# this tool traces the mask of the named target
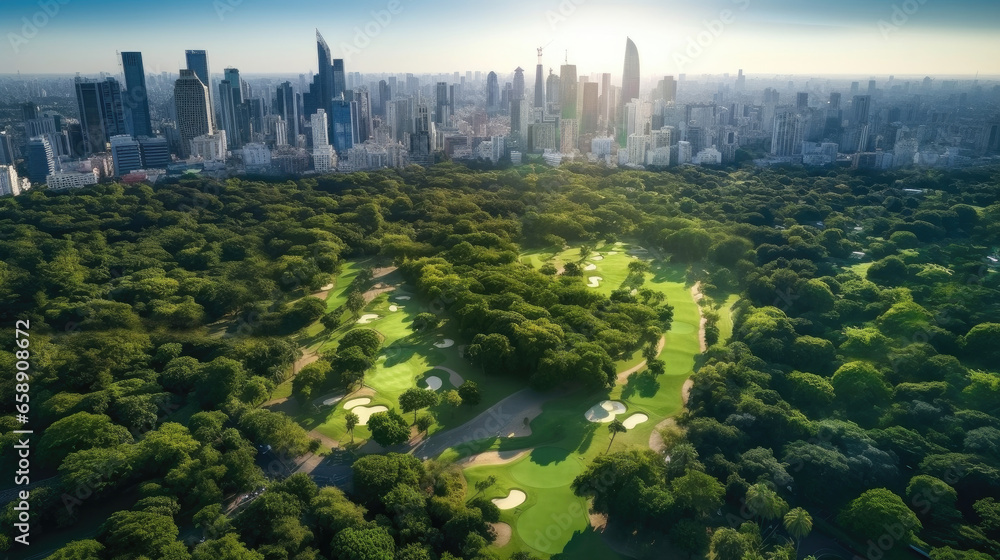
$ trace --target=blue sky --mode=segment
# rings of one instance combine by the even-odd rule
[[[967,75],[1000,76],[1000,3],[995,0],[889,0],[798,1],[786,0],[517,0],[472,3],[462,0],[379,0],[360,2],[305,0],[171,0],[159,3],[134,0],[0,0],[0,73],[80,73],[117,72],[116,50],[142,50],[147,72],[175,71],[183,65],[184,49],[208,49],[214,73],[232,65],[247,74],[268,72],[303,73],[316,70],[314,27],[321,29],[335,56],[345,58],[349,72],[440,72],[475,70],[509,72],[518,65],[528,69],[535,64],[535,47],[547,45],[545,66],[558,66],[567,54],[582,76],[596,72],[620,73],[626,35],[638,44],[644,75],[719,73],[744,69],[748,74]]]

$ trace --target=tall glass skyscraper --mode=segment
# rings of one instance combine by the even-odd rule
[[[545,108],[545,88],[542,61],[542,48],[538,48],[538,62],[536,68],[536,73],[534,97],[534,108]]]
[[[197,77],[208,90],[208,109],[209,115],[213,128],[217,128],[213,98],[210,69],[206,50],[185,50],[187,69],[192,70]]]
[[[187,158],[191,152],[191,142],[195,137],[207,134],[212,134],[214,130],[209,114],[209,89],[201,81],[193,70],[183,69],[174,87],[174,96],[177,118],[177,124],[181,147],[179,151],[180,158]]]
[[[146,86],[144,69],[141,52],[122,52],[121,56],[127,93],[124,97],[124,105],[130,116],[132,136],[136,137],[140,136],[153,137],[148,97]]]
[[[486,104],[488,110],[496,110],[500,103],[500,90],[497,76],[495,72],[491,71],[487,77],[487,87],[486,85],[487,100]]]
[[[317,101],[317,108],[321,108],[325,109],[330,106],[331,101],[339,94],[335,92],[335,86],[333,62],[330,48],[317,28],[316,35],[318,57],[319,97]]]
[[[84,145],[78,150],[74,147],[75,152],[87,155],[106,151],[106,144],[111,137],[128,133],[119,83],[113,77],[103,80],[93,80],[77,77],[75,83],[79,113]]]
[[[352,120],[352,102],[345,100],[342,96],[332,101],[331,106],[332,110],[331,115],[332,133],[329,138],[337,153],[342,155],[353,146],[354,130],[354,126]]]
[[[627,37],[624,63],[622,88],[618,102],[618,120],[617,124],[619,145],[624,146],[627,138],[627,133],[625,124],[624,113],[625,105],[634,99],[639,97],[640,77],[640,70],[639,57],[636,45],[630,38]]]
[[[525,93],[524,71],[521,67],[515,68],[513,82],[512,99],[516,98],[518,99],[523,98]]]

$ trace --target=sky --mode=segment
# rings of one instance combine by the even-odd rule
[[[638,47],[644,79],[657,75],[736,73],[739,68],[752,76],[810,75],[895,76],[1000,76],[1000,2],[993,0],[511,0],[471,3],[465,0],[378,0],[359,2],[336,0],[0,0],[0,74],[78,73],[118,72],[116,51],[142,51],[147,73],[174,72],[184,66],[184,49],[207,49],[213,74],[234,66],[245,75],[268,73],[298,74],[316,71],[315,28],[322,32],[336,58],[344,58],[347,71],[434,73],[494,70],[504,76],[520,65],[533,75],[537,47],[544,47],[544,66],[555,69],[566,60],[577,65],[579,75],[603,72],[621,75],[626,37],[631,37]]]

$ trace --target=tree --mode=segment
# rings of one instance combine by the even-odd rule
[[[705,527],[702,523],[689,519],[681,519],[670,528],[669,535],[669,539],[672,544],[691,557],[702,553],[709,545],[710,540]]]
[[[887,531],[892,530],[900,535],[896,542],[907,543],[912,541],[915,531],[921,529],[922,525],[916,515],[912,512],[898,495],[883,487],[866,491],[847,505],[838,516],[838,522],[851,531],[866,538],[876,540]]]
[[[846,408],[855,410],[859,409],[883,406],[888,403],[891,395],[891,390],[880,372],[867,362],[847,362],[835,372],[831,380],[836,396]]]
[[[427,412],[418,416],[415,423],[419,433],[427,433],[431,426],[435,424],[436,420],[435,416],[431,412]]]
[[[481,396],[477,383],[470,381],[466,381],[458,388],[458,392],[462,400],[462,404],[473,406],[478,405],[481,401]]]
[[[437,405],[439,402],[439,396],[434,391],[420,388],[410,388],[402,393],[398,398],[401,409],[403,413],[413,412],[414,416],[414,425],[417,421],[417,411],[421,409]]]
[[[354,429],[358,424],[360,420],[359,416],[355,413],[349,410],[345,415],[345,425],[347,429],[351,435],[351,442],[354,443]]]
[[[751,550],[746,535],[732,528],[724,527],[716,530],[711,538],[709,558],[713,560],[744,560],[748,558],[748,554]]]
[[[378,412],[371,415],[368,422],[368,426],[372,434],[372,439],[381,445],[386,447],[401,444],[405,442],[409,439],[409,428],[402,416],[393,409],[386,412]]]
[[[608,426],[609,433],[611,434],[611,439],[607,448],[606,453],[609,451],[614,440],[618,433],[623,433],[627,432],[627,429],[623,423],[617,419],[614,419]]]
[[[436,314],[428,312],[422,312],[416,316],[411,324],[411,328],[415,331],[429,331],[438,327],[441,322],[441,318]]]
[[[725,487],[713,477],[700,471],[692,470],[683,476],[672,481],[671,486],[678,504],[702,517],[721,507],[725,493]]]
[[[788,504],[772,489],[767,484],[761,483],[756,483],[749,487],[746,494],[746,501],[748,509],[751,513],[760,518],[769,521],[783,516],[788,510]]]
[[[801,540],[805,538],[811,531],[813,523],[811,516],[805,509],[796,507],[787,512],[783,519],[783,524],[785,529],[796,541],[796,558]]]
[[[337,373],[349,387],[350,386],[363,381],[365,373],[373,366],[374,362],[373,358],[365,354],[362,348],[358,346],[351,346],[338,350],[331,363],[333,371]]]
[[[355,289],[349,293],[345,306],[352,315],[352,318],[356,319],[366,304],[365,298],[361,292]]]
[[[234,533],[229,533],[219,539],[205,542],[197,546],[194,550],[191,556],[192,560],[264,560],[265,557],[260,553],[256,551],[247,549],[245,545],[241,542]]]
[[[971,328],[963,339],[965,352],[971,359],[983,364],[996,364],[1000,359],[1000,323],[980,323]]]
[[[108,557],[115,558],[120,555],[129,557],[144,556],[151,558],[159,558],[163,549],[175,542],[179,531],[171,517],[156,513],[137,511],[117,511],[111,515],[98,531],[97,539],[106,543]]]
[[[45,430],[39,443],[39,459],[45,464],[56,467],[72,452],[97,447],[114,447],[120,444],[132,441],[132,436],[125,427],[115,425],[108,416],[91,414],[86,412],[79,412],[56,421]]]
[[[94,540],[79,540],[68,543],[48,557],[51,560],[101,560],[103,557],[104,545]]]
[[[483,493],[488,489],[494,486],[497,482],[497,478],[493,475],[489,475],[484,479],[476,482],[475,487],[477,491],[477,495]]]
[[[217,408],[241,391],[247,378],[246,372],[242,364],[238,361],[223,357],[218,357],[203,366],[200,376],[195,386],[195,392],[204,409]]]
[[[347,348],[354,347],[360,348],[364,355],[370,358],[375,358],[378,354],[382,344],[382,336],[375,330],[368,328],[356,328],[347,332],[340,340],[338,346],[338,351],[342,351]]]
[[[452,389],[444,393],[443,400],[454,409],[459,407],[462,403],[462,398],[460,394],[457,390]]]

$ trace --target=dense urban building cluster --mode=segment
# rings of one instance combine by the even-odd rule
[[[526,84],[524,70],[421,75],[348,72],[317,30],[318,73],[291,80],[272,76],[244,77],[236,67],[213,75],[206,50],[188,50],[180,73],[146,74],[141,52],[118,52],[119,73],[91,78],[6,78],[0,85],[0,194],[17,194],[37,183],[58,189],[83,186],[112,178],[127,182],[154,181],[165,175],[197,172],[219,177],[243,174],[290,174],[343,172],[432,163],[446,158],[518,163],[534,154],[553,166],[572,159],[636,168],[659,168],[678,165],[787,164],[885,169],[904,167],[963,167],[995,163],[1000,150],[999,84],[974,80],[873,78],[867,81],[831,78],[748,77],[741,69],[736,76],[652,76],[641,74],[638,46],[627,38],[622,74],[580,72],[567,56],[561,65],[547,70],[540,47],[533,84]]]

